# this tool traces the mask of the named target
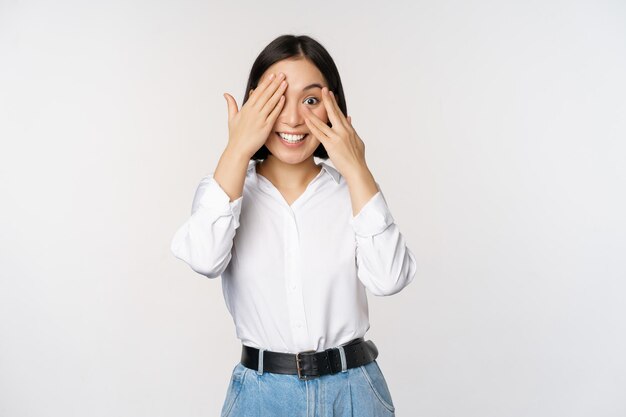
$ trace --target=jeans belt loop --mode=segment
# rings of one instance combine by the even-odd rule
[[[260,348],[259,351],[258,366],[257,373],[258,375],[262,375],[263,373],[263,366],[264,350],[266,349]]]
[[[343,346],[338,346],[338,348],[340,355],[341,361],[341,365],[342,369],[341,372],[347,372],[347,364],[346,360],[345,353]]]

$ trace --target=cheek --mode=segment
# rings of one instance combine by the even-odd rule
[[[312,111],[315,115],[317,117],[323,121],[327,123],[329,119],[328,118],[327,112],[325,107],[321,106],[317,108],[312,110]]]

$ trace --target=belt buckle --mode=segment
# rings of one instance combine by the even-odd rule
[[[312,353],[316,353],[316,350],[307,350],[309,351],[304,351],[296,353],[296,365],[297,369],[298,377],[301,380],[306,380],[311,379],[316,377],[318,376],[310,376],[304,375],[304,377],[301,373],[302,369],[300,366],[300,362],[301,362],[300,356],[301,354]]]

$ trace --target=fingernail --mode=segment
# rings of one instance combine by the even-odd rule
[[[273,73],[271,74],[270,74],[269,78],[270,80],[274,78],[275,76],[275,74]]]

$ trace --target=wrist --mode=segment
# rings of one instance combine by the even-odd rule
[[[361,164],[354,167],[350,170],[346,172],[344,176],[347,183],[349,183],[365,179],[373,179],[373,176],[366,164]]]
[[[250,160],[252,155],[249,155],[245,152],[228,144],[224,150],[223,153],[227,158],[239,161],[240,162],[245,161],[246,163]]]

